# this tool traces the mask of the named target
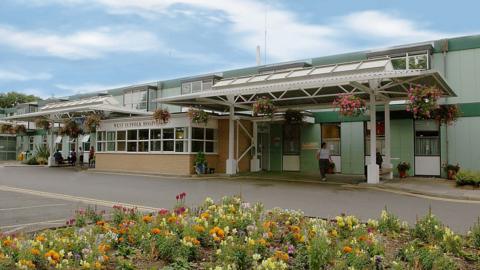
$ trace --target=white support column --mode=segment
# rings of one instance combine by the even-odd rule
[[[237,162],[234,157],[235,137],[235,127],[234,122],[235,124],[234,113],[234,99],[233,95],[228,97],[230,103],[229,124],[229,137],[228,158],[226,162],[226,172],[228,175],[232,175],[236,174],[237,170]]]
[[[49,130],[50,134],[50,155],[48,161],[48,166],[51,167],[55,165],[54,153],[56,149],[55,148],[55,144],[54,131],[53,133],[54,127],[54,123],[52,120],[51,125],[51,126]]]
[[[385,122],[384,120],[385,126],[385,159],[383,165],[385,169],[390,170],[390,173],[386,175],[385,179],[393,179],[393,172],[392,168],[393,168],[391,161],[391,131],[390,116],[390,112],[389,101],[386,101],[384,108],[385,116],[384,114]]]
[[[253,128],[252,130],[253,134],[253,143],[252,141],[253,147],[253,154],[252,158],[250,162],[250,168],[251,172],[256,172],[260,171],[260,162],[258,158],[258,152],[257,148],[258,144],[258,125],[256,121],[254,121],[252,122]]]
[[[376,102],[375,93],[372,91],[370,94],[370,163],[367,167],[367,184],[379,184],[379,167],[376,163]]]

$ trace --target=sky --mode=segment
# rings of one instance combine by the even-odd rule
[[[442,4],[442,1],[417,0],[211,0],[0,0],[0,92],[17,91],[42,97],[58,97],[131,85],[202,74],[256,65],[255,50],[257,45],[261,46],[262,62],[267,64],[405,44],[458,36],[480,34],[480,22],[477,11],[480,5],[473,0],[459,0]]]

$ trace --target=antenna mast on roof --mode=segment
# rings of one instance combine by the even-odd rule
[[[266,66],[267,62],[267,22],[268,4],[268,0],[266,0],[265,3],[265,13],[264,30],[264,63]]]

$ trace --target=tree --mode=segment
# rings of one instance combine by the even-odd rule
[[[5,93],[0,93],[0,108],[11,108],[17,105],[18,104],[35,101],[39,100],[40,98],[36,96],[32,95],[28,95],[13,91]]]

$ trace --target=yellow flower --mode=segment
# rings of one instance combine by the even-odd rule
[[[35,256],[40,255],[40,250],[36,249],[37,248],[33,248],[30,250],[31,254]]]

